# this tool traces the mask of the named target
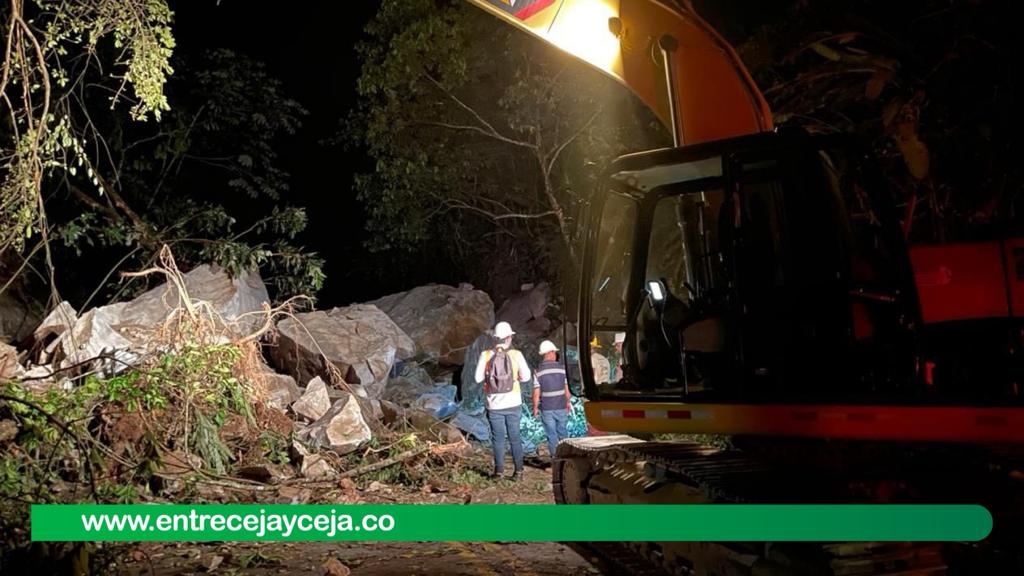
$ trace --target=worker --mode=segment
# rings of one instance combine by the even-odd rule
[[[538,346],[542,360],[535,373],[536,385],[533,390],[532,397],[533,414],[535,418],[540,417],[544,427],[551,458],[555,455],[558,443],[568,437],[567,422],[572,409],[570,401],[571,397],[564,367],[557,359],[558,348],[549,340],[545,340]]]
[[[609,384],[611,375],[610,370],[610,364],[607,358],[600,353],[601,345],[596,335],[590,343],[591,353],[590,359],[592,368],[594,373],[594,379],[596,384]]]
[[[522,353],[512,347],[512,338],[515,333],[508,322],[500,322],[494,327],[495,347],[482,352],[478,361],[475,374],[475,381],[484,385],[486,411],[491,430],[494,461],[493,477],[499,478],[503,475],[505,455],[505,441],[507,436],[511,449],[515,471],[510,478],[514,481],[522,480],[523,464],[523,448],[520,432],[520,422],[522,406],[521,384],[531,382],[531,371]]]
[[[609,354],[608,359],[610,367],[610,382],[615,383],[622,379],[623,375],[622,365],[623,355],[623,346],[626,336],[624,332],[619,332],[614,335],[613,351]]]

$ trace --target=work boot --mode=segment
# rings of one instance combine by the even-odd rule
[[[498,480],[502,478],[503,476],[503,471],[497,470],[487,476],[488,479],[493,480]]]
[[[519,482],[523,480],[523,472],[520,470],[516,470],[509,478],[509,480],[513,482]]]

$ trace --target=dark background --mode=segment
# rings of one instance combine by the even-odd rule
[[[288,95],[300,102],[309,112],[301,131],[292,139],[293,145],[279,151],[283,168],[292,174],[289,202],[306,207],[310,222],[304,237],[305,245],[325,257],[327,280],[318,298],[324,307],[377,297],[385,290],[402,289],[398,286],[382,286],[363,281],[359,272],[374,260],[361,249],[365,236],[361,208],[352,191],[352,176],[366,158],[321,143],[337,133],[340,119],[353,107],[359,64],[354,48],[364,27],[376,11],[379,3],[371,0],[291,3],[257,0],[171,0],[178,54],[190,54],[213,48],[228,48],[265,62],[270,73],[283,81]],[[421,278],[428,270],[417,273]]]

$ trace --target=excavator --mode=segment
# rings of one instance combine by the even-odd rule
[[[562,441],[553,462],[553,486],[557,503],[981,503],[996,517],[993,536],[979,544],[902,543],[594,543],[583,552],[617,574],[889,574],[1024,573],[1018,547],[1024,508],[1024,399],[1021,394],[1024,298],[1024,239],[908,246],[894,201],[869,151],[848,135],[818,135],[774,125],[769,105],[732,47],[684,0],[468,0],[480,8],[595,67],[633,91],[671,130],[674,147],[625,155],[605,167],[590,205],[583,258],[577,343],[587,423],[602,434]],[[623,333],[621,368],[611,382],[595,382],[591,359],[598,345],[609,347]],[[728,443],[712,446],[706,441],[724,436]]]

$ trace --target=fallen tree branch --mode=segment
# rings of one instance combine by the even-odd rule
[[[393,457],[346,471],[339,475],[339,479],[356,477],[406,461],[426,452],[431,449],[431,445],[427,444],[401,453]]]

